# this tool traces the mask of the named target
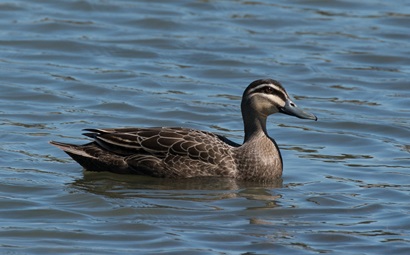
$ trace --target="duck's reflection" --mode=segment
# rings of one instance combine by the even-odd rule
[[[272,195],[272,189],[282,188],[282,179],[272,182],[267,183],[253,182],[244,182],[229,178],[212,177],[183,179],[169,179],[135,175],[120,175],[107,172],[89,172],[85,171],[83,177],[70,184],[71,187],[77,189],[114,198],[151,197],[170,197],[191,200],[215,200],[236,197],[244,197],[248,199],[271,201],[278,196]]]

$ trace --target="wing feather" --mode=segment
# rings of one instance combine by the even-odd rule
[[[152,155],[158,158],[167,158],[175,156],[180,157],[181,156],[203,161],[213,164],[217,164],[221,158],[229,151],[229,147],[237,145],[224,137],[208,132],[183,128],[121,128],[119,129],[86,129],[86,136],[94,138],[97,144],[107,150],[119,155],[128,156],[140,154],[143,155]]]

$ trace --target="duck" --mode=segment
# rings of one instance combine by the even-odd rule
[[[268,135],[266,124],[268,116],[277,113],[281,113],[297,117],[302,119],[317,120],[316,116],[298,107],[291,99],[280,82],[272,79],[259,79],[250,83],[242,94],[241,109],[244,128],[244,140],[242,144],[238,144],[219,134],[195,129],[178,127],[162,127],[136,128],[132,127],[114,128],[96,128],[84,129],[84,135],[92,139],[91,142],[81,145],[51,141],[51,144],[61,149],[82,166],[85,170],[100,172],[107,171],[120,174],[133,174],[176,179],[200,177],[217,177],[248,181],[262,181],[277,180],[282,177],[283,167],[283,160],[278,146],[275,140]]]

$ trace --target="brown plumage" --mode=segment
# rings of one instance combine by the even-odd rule
[[[185,128],[171,128],[167,127],[149,128],[86,129],[85,135],[95,140],[83,145],[76,145],[57,142],[49,142],[64,151],[86,169],[92,171],[109,171],[117,173],[148,175],[157,177],[180,178],[215,176],[234,178],[244,180],[274,180],[281,177],[283,165],[280,151],[274,140],[268,136],[266,129],[266,120],[269,114],[280,112],[302,118],[317,120],[315,116],[300,109],[292,102],[284,89],[277,81],[267,79],[254,81],[248,86],[243,95],[241,106],[245,130],[245,139],[242,145],[237,144],[222,136],[204,131]]]

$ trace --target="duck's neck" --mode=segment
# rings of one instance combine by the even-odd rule
[[[263,137],[267,137],[266,124],[267,116],[264,116],[258,115],[252,112],[247,112],[250,110],[246,110],[242,109],[243,120],[244,124],[244,133],[245,131],[244,143],[248,142],[254,139],[262,136]]]
[[[236,154],[239,178],[251,180],[252,179],[272,179],[270,180],[278,179],[282,173],[283,165],[281,155],[279,149],[274,140],[269,137],[266,130],[266,124],[267,116],[264,116],[251,111],[249,107],[242,110],[245,133],[244,144],[236,150],[237,156]],[[249,112],[245,112],[247,108]]]

